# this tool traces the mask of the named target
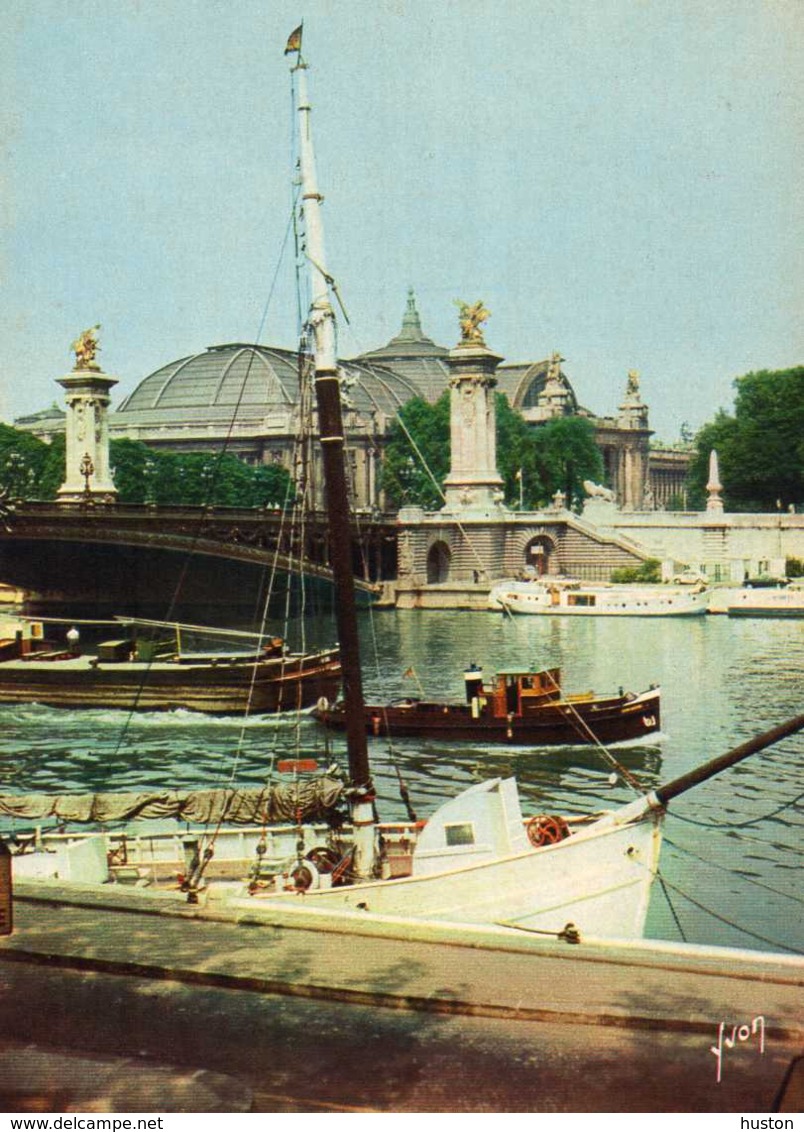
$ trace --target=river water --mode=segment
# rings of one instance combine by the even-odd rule
[[[662,686],[663,735],[649,745],[617,747],[611,752],[649,787],[668,780],[802,711],[804,622],[705,617],[686,619],[508,617],[492,612],[369,611],[360,614],[367,700],[412,695],[462,697],[462,670],[470,662],[481,664],[489,675],[497,669],[561,666],[566,691],[644,690],[652,682]],[[798,734],[675,800],[666,821],[660,883],[654,886],[647,934],[656,938],[804,953],[803,891],[800,881],[804,736]],[[342,747],[310,719],[210,717],[184,712],[130,714],[117,711],[71,712],[33,706],[0,708],[0,790],[7,792],[117,790],[263,783],[272,760],[297,753],[317,753],[322,761]],[[609,785],[610,766],[591,748],[504,748],[407,740],[371,742],[381,818],[404,818],[397,776],[407,782],[418,817],[427,817],[443,799],[480,780],[513,773],[518,777],[525,813],[591,812],[627,801],[635,795],[624,783]],[[328,645],[335,635],[331,624],[324,618],[306,628],[307,641]]]

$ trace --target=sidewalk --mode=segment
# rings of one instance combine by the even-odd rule
[[[501,936],[496,945],[446,927],[437,940],[373,937],[352,932],[130,912],[16,900],[16,933],[0,942],[0,1006],[7,1040],[53,1047],[53,1085],[58,1087],[60,1046],[87,1057],[134,1057],[136,1065],[228,1075],[257,1111],[769,1111],[801,1043],[801,963],[717,964],[703,956],[682,962],[670,951],[569,944]],[[764,1053],[758,1029],[713,1055],[722,1021],[726,1037],[761,1016],[764,1020]],[[162,1089],[163,1103],[186,1104],[184,1099]],[[27,1060],[18,1056],[18,1077]]]

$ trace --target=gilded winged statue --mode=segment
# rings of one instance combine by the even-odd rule
[[[461,332],[461,341],[484,344],[481,326],[490,318],[490,313],[484,306],[482,300],[470,305],[459,300],[455,300],[460,312],[459,321]]]
[[[94,369],[98,368],[95,358],[100,348],[97,333],[100,329],[100,324],[82,332],[79,336],[71,345],[71,349],[75,354],[76,360],[74,370]]]

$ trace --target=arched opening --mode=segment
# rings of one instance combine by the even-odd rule
[[[524,548],[524,572],[529,575],[540,576],[553,572],[555,551],[556,547],[552,538],[544,535],[539,535],[530,540]]]
[[[449,578],[451,559],[451,552],[446,543],[440,541],[433,544],[428,551],[427,562],[427,584],[446,582]]]

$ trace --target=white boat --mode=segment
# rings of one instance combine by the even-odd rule
[[[492,609],[501,609],[514,614],[534,615],[671,617],[676,616],[698,616],[707,613],[709,593],[703,585],[684,589],[665,586],[647,586],[582,582],[568,579],[543,579],[535,581],[518,581],[499,583],[490,590],[488,605]]]
[[[731,599],[726,608],[727,616],[734,617],[804,618],[804,589],[799,585],[789,585],[783,588],[746,588],[731,595]]]
[[[641,938],[659,859],[663,816],[670,799],[804,726],[802,716],[647,794],[631,774],[607,756],[638,796],[619,810],[576,821],[543,814],[524,819],[514,778],[480,782],[442,805],[429,820],[388,826],[378,822],[368,752],[352,566],[341,395],[335,347],[335,317],[330,299],[310,126],[310,109],[299,33],[293,70],[298,86],[303,211],[312,296],[309,324],[314,334],[314,373],[330,524],[330,550],[337,591],[336,611],[345,691],[348,774],[344,780],[331,771],[322,781],[303,777],[313,769],[297,760],[282,769],[291,776],[284,786],[269,784],[262,789],[71,796],[0,795],[0,811],[20,821],[111,823],[176,819],[189,825],[180,835],[149,829],[138,837],[129,832],[17,837],[12,844],[15,882],[30,900],[37,889],[45,901],[72,889],[81,900],[98,901],[89,891],[101,892],[104,907],[166,908],[165,899],[195,904],[194,916],[215,916],[223,904],[248,919],[249,909],[278,909],[285,915],[386,920],[390,917],[420,924],[451,922],[545,933],[574,942],[588,936],[625,939]]]

